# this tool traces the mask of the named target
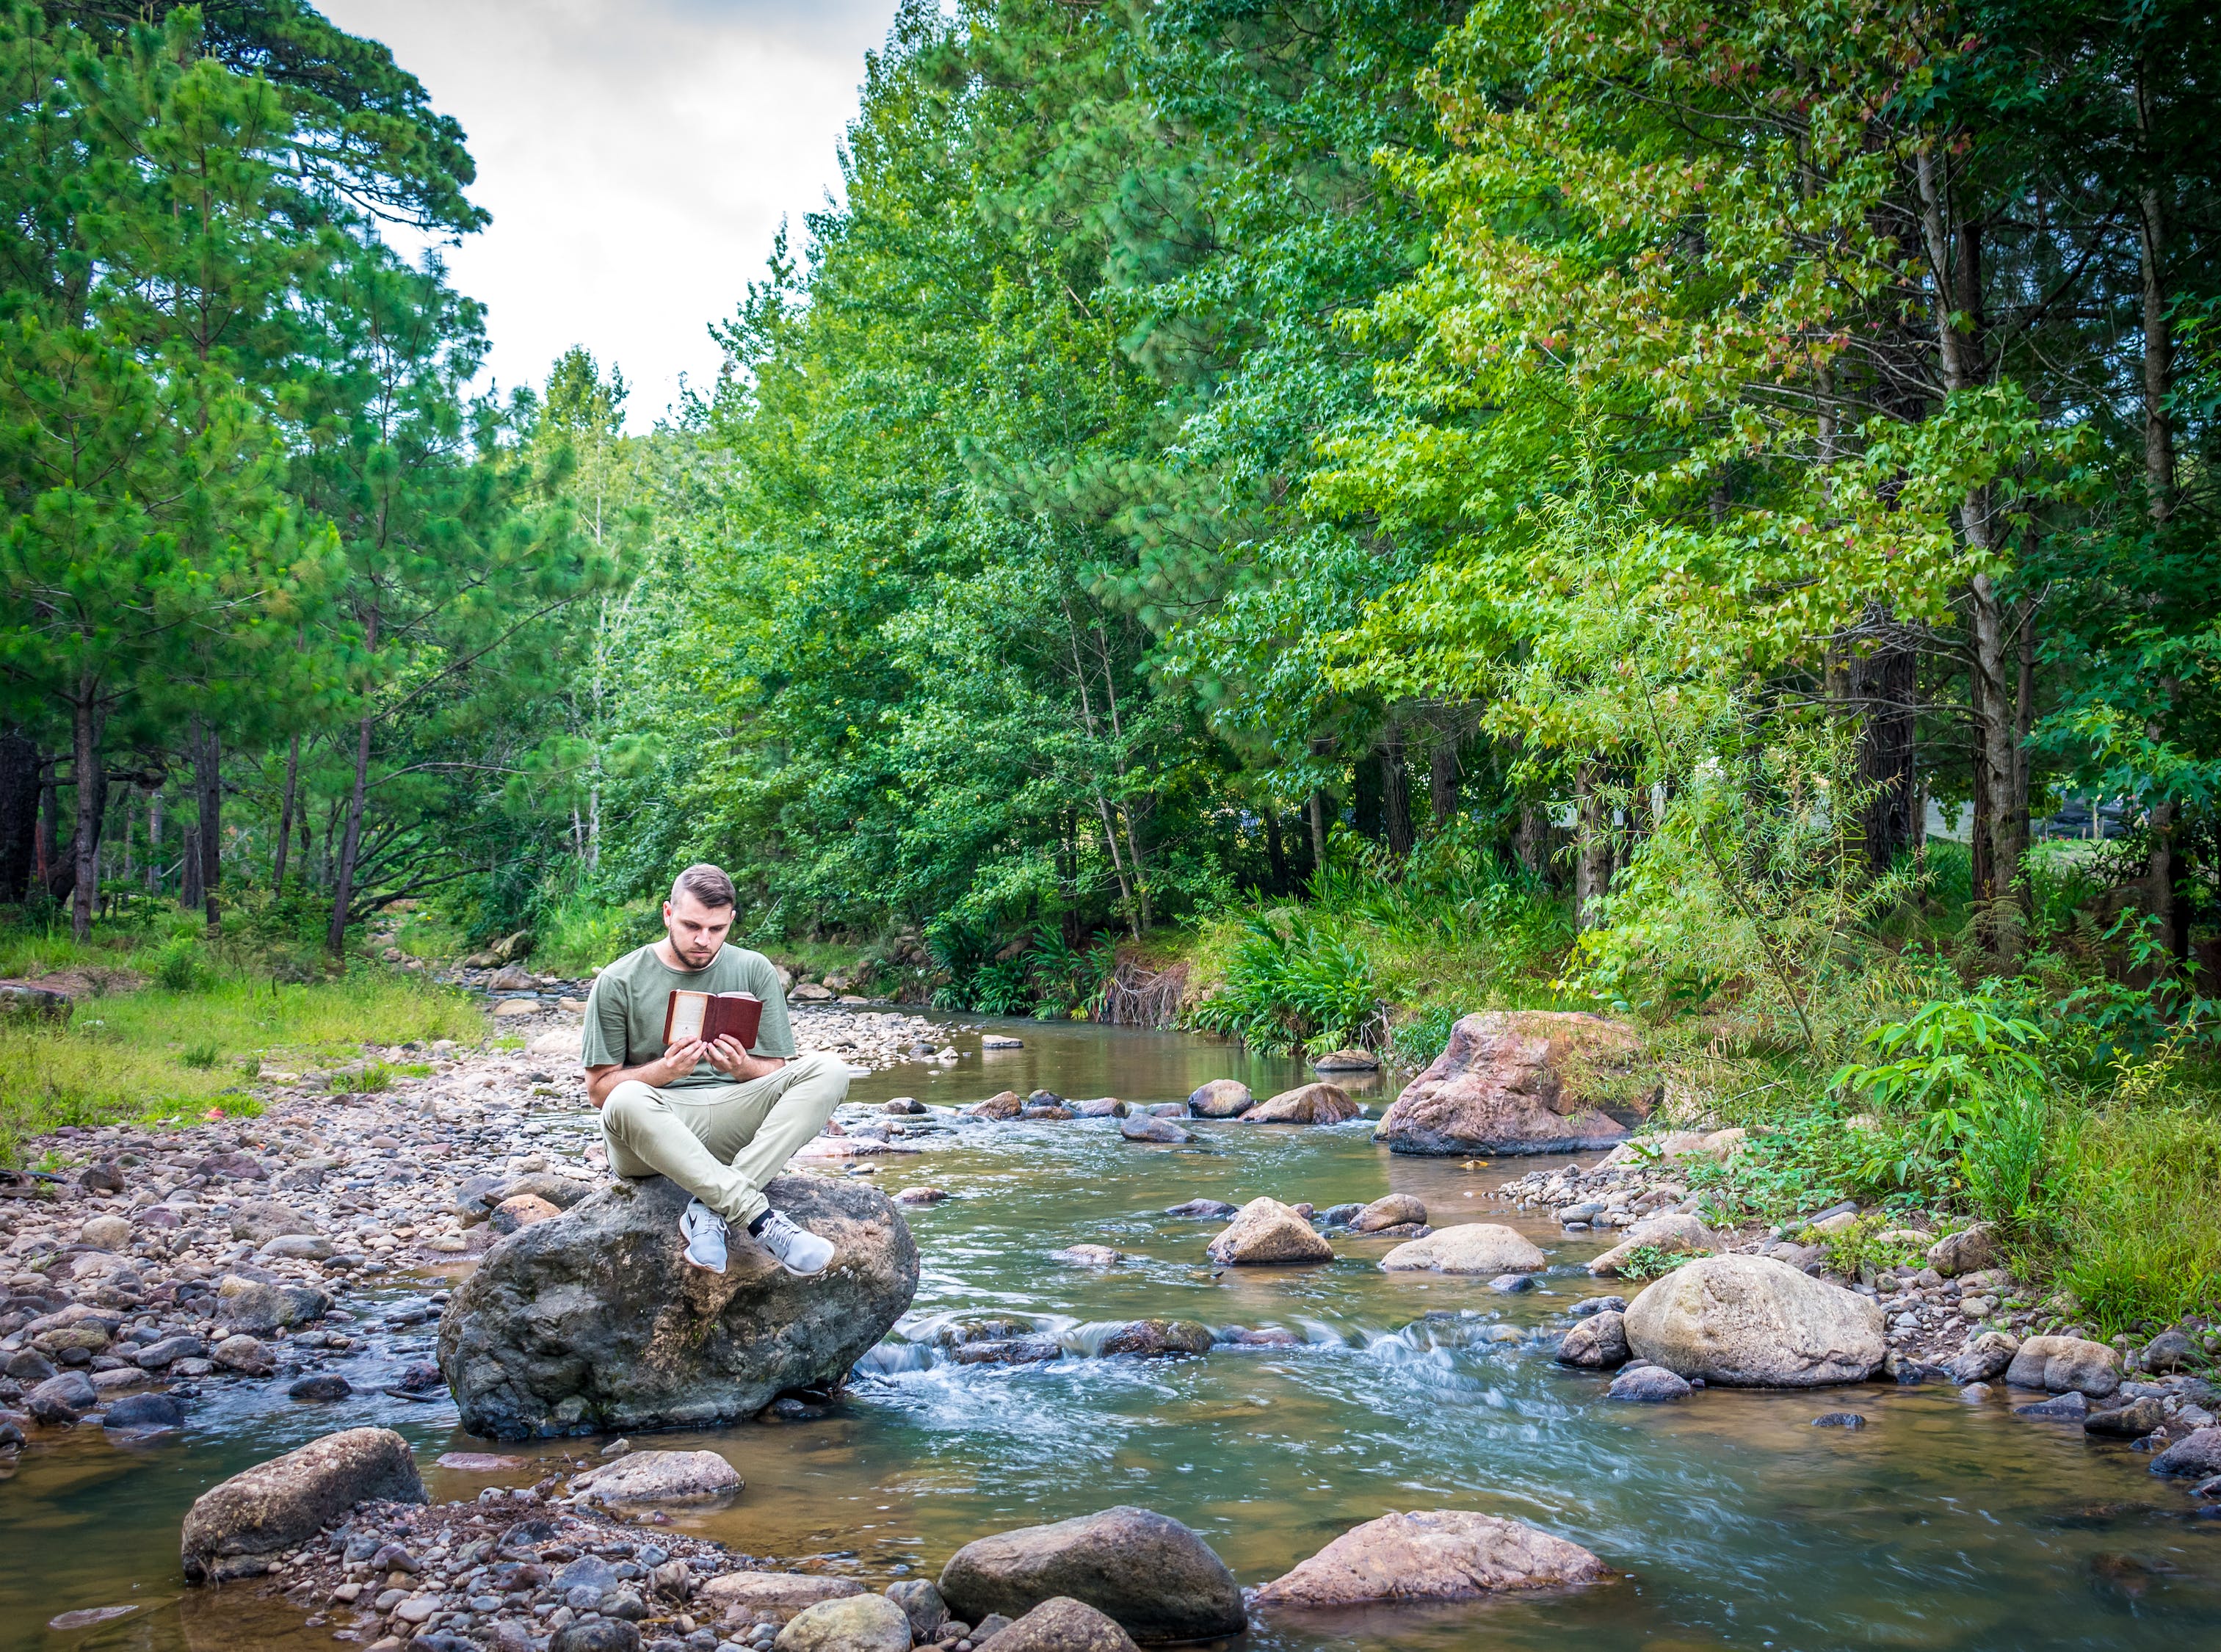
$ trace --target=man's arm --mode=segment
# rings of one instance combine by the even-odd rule
[[[691,1071],[705,1056],[719,1066],[715,1051],[698,1040],[668,1048],[659,1058],[635,1066],[611,1064],[586,1067],[588,1098],[597,1110],[602,1107],[610,1092],[619,1085],[635,1079],[658,1089],[666,1087]]]

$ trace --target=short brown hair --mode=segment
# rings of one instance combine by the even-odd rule
[[[704,906],[711,909],[736,908],[738,900],[731,878],[721,867],[707,863],[698,863],[689,867],[678,875],[672,890],[672,898],[674,902],[682,892],[691,896]]]

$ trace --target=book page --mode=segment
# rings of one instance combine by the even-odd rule
[[[700,1039],[710,1001],[710,995],[701,992],[674,991],[672,994],[668,1048]]]

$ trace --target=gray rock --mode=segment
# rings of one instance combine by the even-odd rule
[[[1624,1313],[1627,1305],[1625,1298],[1615,1295],[1600,1295],[1582,1299],[1567,1310],[1568,1317],[1577,1319],[1604,1312]]]
[[[1236,1212],[1228,1226],[1205,1247],[1210,1259],[1223,1265],[1305,1264],[1333,1261],[1333,1248],[1294,1208],[1267,1197],[1259,1197]]]
[[[1123,1355],[1153,1357],[1206,1354],[1215,1343],[1211,1329],[1196,1322],[1182,1320],[1148,1319],[1131,1322],[1115,1330],[1103,1340],[1097,1351],[1103,1357]]]
[[[1859,1430],[1868,1426],[1868,1419],[1860,1414],[1848,1411],[1835,1411],[1822,1414],[1811,1419],[1811,1426],[1849,1430]]]
[[[1373,1138],[1398,1153],[1442,1155],[1564,1153],[1613,1146],[1627,1138],[1628,1129],[1598,1110],[1634,1065],[1639,1043],[1631,1028],[1581,1012],[1487,1011],[1460,1018],[1442,1054],[1405,1088],[1378,1125]]]
[[[1979,1223],[1961,1232],[1945,1236],[1929,1247],[1925,1254],[1929,1266],[1947,1278],[1993,1268],[1999,1259],[1996,1230],[1992,1223]]]
[[[306,1286],[269,1284],[232,1277],[226,1278],[219,1292],[217,1316],[219,1325],[234,1334],[263,1336],[321,1319],[329,1310],[332,1299],[325,1292]]]
[[[1335,1609],[1419,1600],[1463,1599],[1521,1589],[1556,1588],[1604,1580],[1610,1570],[1593,1553],[1524,1523],[1461,1510],[1388,1514],[1346,1532],[1286,1574],[1257,1589],[1252,1599],[1259,1606]]]
[[[2085,1419],[2089,1410],[2087,1399],[2079,1391],[2070,1391],[2051,1399],[2014,1408],[2016,1415],[2039,1419],[2080,1422]]]
[[[1187,1105],[1195,1117],[1209,1118],[1226,1118],[1237,1117],[1254,1104],[1249,1086],[1232,1079],[1218,1079],[1208,1082],[1191,1093]]]
[[[2187,1369],[2191,1366],[2197,1352],[2196,1346],[2187,1334],[2179,1330],[2171,1329],[2159,1333],[2146,1345],[2142,1356],[2144,1370],[2154,1373],[2167,1373]]]
[[[548,1643],[548,1652],[639,1652],[642,1639],[635,1623],[616,1618],[594,1618],[571,1623],[554,1631]]]
[[[1425,1224],[1429,1220],[1429,1209],[1423,1201],[1412,1195],[1391,1193],[1363,1206],[1349,1220],[1349,1225],[1359,1232],[1372,1232],[1407,1224]]]
[[[2118,1353],[2107,1345],[2074,1337],[2038,1336],[2023,1341],[2005,1371],[2009,1386],[2060,1392],[2076,1390],[2091,1398],[2102,1398],[2115,1392],[2121,1383]]]
[[[491,1208],[504,1198],[510,1179],[489,1174],[476,1174],[464,1180],[459,1186],[453,1207],[454,1212],[467,1223],[484,1220]]]
[[[1510,1294],[1527,1292],[1536,1288],[1536,1280],[1534,1275],[1523,1273],[1511,1273],[1496,1276],[1488,1281],[1489,1288],[1500,1293]]]
[[[1561,1341],[1555,1357],[1560,1363],[1583,1368],[1608,1369],[1624,1364],[1630,1356],[1623,1312],[1598,1312],[1577,1322]]]
[[[928,1579],[910,1579],[889,1585],[883,1593],[903,1610],[910,1624],[914,1640],[922,1644],[931,1644],[942,1624],[949,1620],[949,1611],[936,1586]]]
[[[1330,1082],[1318,1081],[1279,1093],[1238,1115],[1241,1122],[1249,1123],[1335,1124],[1360,1117],[1363,1109],[1346,1091]]]
[[[1642,1402],[1659,1402],[1684,1399],[1693,1391],[1690,1383],[1674,1373],[1658,1365],[1645,1365],[1622,1372],[1611,1383],[1606,1397],[1610,1399]]]
[[[1740,1386],[1796,1387],[1864,1380],[1881,1365],[1886,1354],[1881,1310],[1868,1298],[1810,1277],[1770,1258],[1726,1254],[1695,1259],[1646,1287],[1626,1311],[1626,1330],[1632,1351],[1686,1377]]]
[[[257,1337],[242,1333],[235,1333],[224,1338],[211,1352],[210,1358],[216,1366],[247,1375],[268,1375],[273,1368],[266,1347]]]
[[[594,1185],[543,1171],[525,1173],[506,1182],[494,1205],[522,1196],[542,1199],[560,1210],[570,1210],[597,1191]]]
[[[345,1377],[335,1373],[324,1373],[303,1376],[288,1387],[288,1397],[297,1401],[322,1403],[336,1401],[348,1398],[353,1391],[351,1385]]]
[[[680,1505],[718,1502],[738,1494],[744,1487],[741,1477],[721,1455],[705,1449],[687,1451],[634,1450],[578,1475],[572,1483],[580,1500],[614,1508],[658,1504]]]
[[[918,1281],[918,1253],[901,1216],[886,1197],[859,1180],[786,1174],[766,1189],[773,1207],[835,1242],[835,1261],[823,1275],[798,1280],[755,1247],[736,1238],[727,1273],[716,1276],[683,1266],[675,1232],[688,1195],[662,1177],[616,1182],[560,1217],[528,1226],[495,1245],[456,1292],[441,1323],[438,1364],[455,1395],[466,1430],[504,1440],[576,1433],[716,1426],[755,1414],[783,1391],[837,1382],[908,1308]]]
[[[57,1367],[35,1349],[23,1349],[13,1354],[0,1369],[8,1378],[28,1386],[36,1386],[57,1374]]]
[[[989,1615],[973,1628],[971,1635],[975,1649],[982,1646],[998,1634],[1011,1626],[1013,1620],[1003,1614],[994,1613]]]
[[[178,1399],[166,1393],[147,1392],[123,1396],[109,1403],[101,1418],[105,1430],[120,1432],[149,1431],[182,1429],[185,1421],[183,1405]]]
[[[1084,1603],[1064,1596],[1046,1601],[983,1641],[975,1640],[974,1647],[996,1652],[1136,1652],[1136,1642],[1115,1619]]]
[[[2019,1341],[2006,1332],[1985,1331],[1969,1342],[1959,1355],[1947,1364],[1946,1370],[1951,1380],[1962,1385],[1986,1382],[2005,1370],[2019,1349]]]
[[[207,1346],[201,1338],[188,1334],[165,1337],[142,1348],[132,1358],[141,1368],[151,1371],[163,1369],[179,1359],[203,1359],[208,1356]]]
[[[2151,1472],[2162,1475],[2204,1477],[2221,1473],[2221,1425],[2199,1428],[2185,1438],[2174,1442],[2155,1456],[2150,1466]]]
[[[199,1497],[184,1520],[180,1556],[188,1581],[211,1582],[262,1574],[270,1558],[307,1542],[363,1501],[377,1499],[422,1504],[427,1499],[410,1449],[402,1436],[386,1429],[360,1428],[332,1434],[225,1480]]]
[[[798,1612],[781,1629],[773,1644],[778,1652],[910,1652],[912,1640],[911,1624],[902,1607],[881,1595],[862,1594],[818,1603]]]
[[[2114,1438],[2141,1439],[2165,1424],[2166,1413],[2161,1399],[2147,1396],[2130,1400],[2128,1404],[2107,1410],[2092,1411],[2085,1419],[2085,1429],[2087,1433]]]
[[[98,1404],[98,1396],[89,1377],[81,1371],[67,1369],[36,1385],[24,1398],[25,1409],[38,1421],[53,1425],[73,1424],[80,1416],[94,1408]]]
[[[1129,1116],[1119,1122],[1119,1132],[1125,1139],[1135,1142],[1176,1144],[1190,1142],[1196,1139],[1194,1135],[1173,1119],[1152,1115]]]
[[[1107,1097],[1075,1100],[1068,1104],[1072,1111],[1077,1117],[1126,1117],[1130,1111],[1125,1102],[1117,1097]]]
[[[1177,1521],[1137,1507],[1122,1506],[1086,1517],[984,1537],[964,1547],[948,1561],[939,1580],[940,1592],[957,1617],[979,1625],[990,1613],[1024,1615],[1048,1600],[1063,1597],[1080,1601],[1110,1616],[1139,1643],[1199,1640],[1242,1633],[1247,1623],[1241,1591],[1223,1561],[1198,1535]]]
[[[241,1202],[233,1211],[230,1220],[231,1237],[260,1245],[279,1236],[315,1235],[318,1230],[311,1220],[291,1206],[273,1200],[251,1199]]]
[[[1198,1198],[1167,1209],[1165,1214],[1184,1217],[1222,1219],[1234,1216],[1238,1207],[1225,1202],[1204,1198]]]

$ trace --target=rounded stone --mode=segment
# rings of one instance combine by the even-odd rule
[[[1880,1366],[1887,1353],[1881,1309],[1873,1300],[1767,1257],[1732,1255],[1696,1259],[1649,1286],[1629,1307],[1624,1322],[1632,1353],[1683,1377],[1730,1386],[1763,1387],[1808,1386],[1864,1380]]]
[[[777,1652],[910,1652],[913,1636],[910,1619],[900,1605],[881,1595],[860,1594],[810,1605],[796,1614],[779,1632],[773,1643]]]
[[[1228,1568],[1197,1534],[1179,1522],[1143,1509],[1122,1505],[1091,1516],[983,1537],[964,1547],[948,1562],[938,1581],[942,1595],[958,1618],[977,1624],[992,1613],[1020,1618],[1049,1599],[1064,1597],[1079,1600],[1115,1619],[1134,1639],[1144,1643],[1207,1639],[1242,1633],[1247,1622],[1241,1592]]]
[[[1382,1259],[1379,1267],[1389,1272],[1428,1271],[1489,1277],[1511,1273],[1536,1271],[1547,1267],[1547,1257],[1536,1246],[1510,1227],[1490,1223],[1466,1223],[1439,1229],[1430,1235],[1398,1245]]]

